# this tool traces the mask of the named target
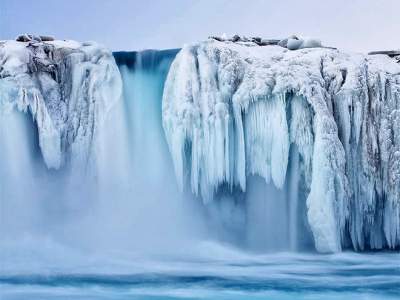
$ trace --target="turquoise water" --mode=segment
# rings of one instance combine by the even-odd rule
[[[217,255],[215,259],[205,257],[191,260],[186,258],[144,260],[127,263],[120,261],[120,266],[112,270],[107,266],[97,273],[88,265],[86,271],[84,265],[78,272],[49,271],[32,274],[1,274],[0,281],[1,299],[206,299],[400,299],[400,253],[379,253],[363,254],[347,253],[335,255],[301,254],[247,255],[236,256],[229,253],[226,259],[221,255]]]

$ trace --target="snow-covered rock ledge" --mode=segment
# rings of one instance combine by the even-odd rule
[[[119,72],[111,52],[103,47],[94,43],[81,43],[73,41],[62,41],[47,37],[37,37],[29,35],[19,36],[17,41],[0,41],[0,116],[15,109],[26,112],[30,112],[37,126],[39,137],[39,143],[44,160],[48,167],[59,169],[67,159],[78,164],[85,163],[89,156],[92,142],[96,137],[96,129],[105,117],[111,106],[121,97],[121,81]]]
[[[278,46],[259,47],[224,41],[211,40],[197,44],[185,46],[179,53],[172,65],[165,85],[163,101],[163,123],[173,160],[178,181],[181,187],[188,184],[195,194],[200,194],[205,201],[210,200],[222,184],[245,191],[247,175],[257,174],[281,188],[284,184],[289,158],[289,147],[296,145],[301,156],[301,166],[307,193],[307,217],[314,236],[316,250],[323,252],[336,252],[345,247],[352,247],[357,250],[390,248],[394,249],[400,247],[400,66],[395,60],[383,55],[370,56],[322,48],[302,49],[294,51]]]

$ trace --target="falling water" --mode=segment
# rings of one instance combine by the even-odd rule
[[[161,122],[161,102],[165,77],[177,50],[168,51],[118,52],[115,56],[123,81],[123,96],[110,112],[99,131],[90,165],[75,169],[50,170],[45,166],[39,146],[37,128],[29,114],[18,111],[0,111],[0,287],[3,295],[13,297],[50,299],[60,297],[87,299],[89,294],[116,299],[167,297],[173,299],[196,295],[201,292],[204,299],[244,299],[250,295],[256,297],[296,298],[317,295],[326,288],[333,298],[345,296],[356,299],[360,290],[367,297],[371,295],[367,290],[379,291],[382,299],[395,299],[398,294],[399,269],[393,268],[399,257],[387,255],[363,257],[356,254],[345,254],[334,257],[311,254],[264,254],[279,251],[308,251],[314,247],[306,216],[306,194],[301,159],[296,146],[291,146],[284,188],[279,189],[259,176],[249,176],[246,193],[222,186],[213,202],[204,202],[189,191],[179,192]],[[368,281],[367,288],[358,278],[378,272],[381,276]],[[349,267],[354,266],[353,276],[348,276]]]
[[[197,210],[198,202],[182,196],[178,191],[168,150],[163,134],[161,119],[161,104],[163,85],[169,66],[177,50],[164,51],[150,51],[115,54],[123,80],[123,97],[110,111],[103,125],[99,127],[89,164],[71,168],[67,165],[59,170],[47,169],[40,151],[36,126],[29,114],[16,110],[0,112],[0,174],[2,179],[0,186],[1,207],[0,232],[1,260],[5,262],[2,271],[24,269],[33,267],[19,262],[34,262],[37,267],[63,268],[69,265],[67,257],[75,261],[72,265],[76,266],[84,262],[84,258],[76,260],[82,253],[105,256],[115,252],[128,254],[165,255],[176,251],[176,245],[183,247],[192,240],[204,235],[204,224]]]
[[[162,253],[173,252],[177,245],[191,244],[195,240],[213,240],[234,245],[241,248],[259,251],[295,251],[310,243],[308,250],[312,248],[305,218],[305,202],[304,191],[299,191],[301,176],[299,169],[299,156],[296,150],[292,150],[285,188],[280,190],[258,177],[250,177],[246,193],[222,189],[214,202],[203,203],[188,191],[182,194],[178,191],[171,161],[162,126],[161,109],[163,86],[170,65],[178,50],[150,51],[139,52],[118,52],[114,54],[123,80],[123,97],[110,111],[106,120],[99,130],[91,163],[78,169],[48,170],[45,166],[38,143],[37,130],[29,115],[18,111],[2,112],[0,138],[1,199],[1,232],[4,238],[3,243],[17,243],[18,248],[29,252],[34,245],[20,246],[18,239],[40,244],[43,240],[65,247],[88,251],[117,251],[149,253]]]

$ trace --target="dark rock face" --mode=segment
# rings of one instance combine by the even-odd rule
[[[234,35],[232,39],[233,42],[237,42],[240,41],[240,36],[236,35]]]
[[[21,42],[28,42],[32,40],[28,37],[29,36],[25,34],[23,35],[19,35],[16,39],[16,41]]]
[[[46,36],[40,35],[41,40],[45,42],[46,41],[53,41],[56,39],[54,37],[50,36]]]
[[[400,56],[400,50],[387,50],[382,51],[374,51],[367,53],[370,55],[376,55],[381,54],[386,55],[390,57]]]
[[[374,51],[367,53],[370,55],[386,55],[394,59],[398,63],[400,63],[400,50],[385,50],[383,51]]]
[[[52,41],[56,40],[52,36],[40,35],[38,36],[30,34],[24,34],[17,36],[16,41],[21,42],[39,42]]]

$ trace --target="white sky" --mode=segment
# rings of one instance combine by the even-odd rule
[[[279,38],[294,34],[322,39],[324,45],[350,50],[365,52],[373,50],[400,49],[400,0],[333,0],[329,1],[315,0],[207,0],[0,0],[0,39],[11,39],[20,33],[50,34],[60,39],[95,40],[114,50],[137,50],[149,48],[176,48],[188,43],[206,39],[210,35],[226,34],[230,35],[237,34],[250,36],[261,36],[267,38]]]

